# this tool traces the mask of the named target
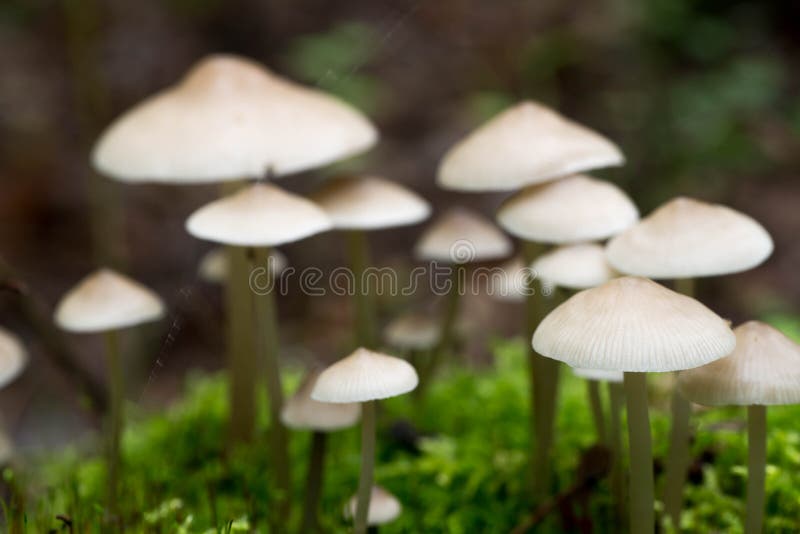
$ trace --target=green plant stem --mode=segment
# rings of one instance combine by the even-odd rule
[[[309,468],[306,482],[304,507],[302,524],[299,533],[305,533],[318,532],[320,528],[318,520],[318,511],[320,498],[322,491],[325,455],[326,441],[327,436],[324,432],[314,431],[312,437],[309,464]]]
[[[361,456],[361,467],[359,481],[355,519],[355,534],[365,534],[367,530],[368,512],[372,488],[375,457],[376,400],[362,403],[362,433]]]
[[[607,436],[605,426],[605,417],[600,393],[598,381],[592,380],[586,380],[587,393],[596,431],[598,443],[605,444],[607,443]]]
[[[766,418],[767,410],[766,406],[760,405],[753,405],[748,407],[748,476],[747,480],[746,509],[745,534],[761,534],[763,526],[765,502],[766,450],[766,432],[767,422]]]
[[[690,460],[690,426],[691,404],[675,388],[672,393],[671,402],[671,415],[672,422],[666,466],[664,488],[664,509],[667,516],[675,527],[679,529],[681,512],[683,503],[683,493]],[[675,283],[675,290],[687,296],[694,296],[694,279],[677,279]]]
[[[608,387],[610,403],[610,446],[612,454],[611,481],[611,487],[618,522],[624,521],[624,514],[625,506],[622,445],[621,411],[624,398],[622,384],[618,383],[609,382]]]
[[[123,372],[120,360],[119,336],[117,330],[111,330],[105,333],[106,346],[107,371],[110,388],[110,402],[108,418],[107,452],[108,456],[107,496],[110,515],[116,520],[118,512],[118,495],[121,466],[121,438],[124,421],[123,405],[124,399],[124,389]]]
[[[626,398],[629,439],[630,471],[629,497],[630,517],[630,532],[637,534],[654,533],[654,488],[652,450],[652,444],[650,430],[648,408],[646,373],[632,373],[626,372],[624,376],[624,390]]]
[[[279,356],[279,336],[274,292],[271,288],[260,292],[252,291],[253,315],[255,326],[257,352],[262,363],[266,377],[270,417],[270,427],[269,431],[272,465],[276,475],[277,503],[275,517],[278,525],[285,525],[290,512],[290,498],[291,484],[290,461],[288,451],[288,433],[280,417],[284,400],[280,373]],[[249,254],[252,270],[262,267],[267,269],[265,275],[267,280],[272,280],[273,273],[269,272],[270,265],[268,261],[270,252],[269,248],[259,248],[258,250],[250,249]]]
[[[366,275],[366,271],[370,263],[368,241],[366,232],[359,230],[352,230],[347,232],[348,248],[351,266],[354,278],[355,320],[355,341],[357,346],[375,349],[374,323],[374,305],[368,281]]]

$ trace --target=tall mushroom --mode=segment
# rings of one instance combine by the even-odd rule
[[[736,348],[729,356],[700,367],[679,373],[678,387],[681,393],[691,401],[710,406],[722,406],[726,405],[747,406],[748,436],[748,464],[745,534],[759,534],[763,528],[765,501],[766,437],[767,405],[800,404],[800,346],[771,326],[755,321],[750,321],[735,328]]]
[[[186,230],[197,238],[246,249],[251,271],[248,281],[254,326],[255,338],[258,355],[262,358],[266,376],[269,401],[271,432],[271,457],[280,493],[280,502],[278,517],[285,518],[288,513],[290,480],[287,433],[280,418],[283,400],[279,360],[279,343],[277,314],[272,276],[269,263],[265,261],[272,247],[299,240],[330,229],[331,224],[325,212],[309,200],[285,191],[271,184],[257,183],[229,196],[212,202],[194,212],[186,221]],[[246,373],[255,374],[257,361],[251,354],[249,359],[239,363],[246,364]]]
[[[176,184],[223,183],[223,195],[233,193],[240,188],[240,181],[267,176],[278,177],[318,167],[361,153],[375,144],[379,135],[368,119],[350,105],[319,90],[301,86],[272,72],[253,60],[228,54],[214,54],[201,59],[175,84],[165,88],[136,105],[112,122],[101,135],[93,150],[92,163],[99,172],[125,183],[152,182]],[[253,435],[256,375],[249,371],[253,336],[247,284],[248,268],[244,249],[231,247],[229,252],[231,273],[227,285],[229,390],[231,406],[230,438],[235,442],[249,439]]]
[[[768,258],[773,250],[772,240],[764,228],[749,216],[721,205],[711,204],[684,197],[677,197],[661,206],[637,224],[608,242],[606,253],[610,264],[621,273],[658,279],[674,279],[676,289],[693,297],[694,278],[717,276],[748,270],[760,264]],[[689,465],[689,429],[690,405],[681,395],[674,391],[672,399],[672,424],[664,487],[665,510],[675,526],[679,524],[683,497],[683,489]]]
[[[293,396],[284,404],[280,418],[287,427],[298,430],[312,430],[312,436],[308,472],[306,480],[304,508],[300,532],[305,533],[319,531],[318,512],[319,503],[322,492],[327,433],[353,426],[357,423],[361,412],[360,403],[324,403],[312,399],[311,394],[321,371],[316,370],[307,374]]]
[[[160,319],[164,314],[164,306],[160,298],[151,290],[131,279],[108,269],[100,269],[82,280],[62,297],[56,309],[54,318],[57,325],[64,330],[76,333],[104,333],[106,342],[106,372],[110,387],[110,407],[106,430],[107,434],[108,473],[107,485],[110,513],[116,516],[121,457],[121,440],[124,424],[124,370],[120,359],[119,330]]]
[[[370,231],[415,224],[430,216],[430,205],[417,194],[394,182],[379,177],[367,176],[363,177],[342,177],[331,180],[310,196],[326,212],[336,229],[346,231],[348,240],[348,252],[354,279],[355,313],[355,344],[373,349],[376,342],[373,323],[375,314],[369,287],[369,277],[367,271],[370,261],[366,231]]]
[[[416,370],[405,360],[359,348],[349,356],[335,363],[323,371],[318,378],[311,395],[312,399],[323,402],[340,403],[362,402],[362,430],[361,463],[355,519],[355,534],[365,534],[368,524],[368,513],[373,482],[375,450],[376,401],[382,399],[403,394],[413,390],[419,384]]]
[[[647,403],[646,373],[682,370],[700,366],[729,354],[735,346],[735,337],[726,322],[696,300],[674,292],[644,278],[622,277],[610,281],[600,286],[579,292],[552,311],[537,327],[532,342],[536,351],[546,357],[556,359],[574,367],[624,371],[624,385],[627,407],[630,457],[630,531],[640,534],[654,531],[654,499],[652,454]]]
[[[445,287],[436,287],[435,291],[443,291],[447,298],[446,307],[443,314],[440,338],[422,375],[422,389],[426,388],[430,379],[438,366],[445,352],[449,351],[453,342],[461,295],[466,289],[466,264],[501,259],[510,255],[512,251],[512,242],[493,223],[477,213],[461,208],[453,208],[440,216],[425,230],[416,243],[414,252],[416,259],[448,265],[450,278]]]

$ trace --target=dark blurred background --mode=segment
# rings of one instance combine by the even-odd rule
[[[629,158],[626,167],[597,173],[624,186],[645,214],[674,195],[683,194],[730,205],[760,220],[775,238],[776,252],[764,266],[748,273],[701,282],[699,296],[723,315],[737,321],[766,313],[793,313],[800,298],[800,180],[800,26],[800,3],[793,1],[590,0],[470,1],[376,1],[136,0],[1,0],[0,15],[0,258],[15,271],[12,286],[0,292],[0,324],[22,335],[33,357],[27,373],[0,394],[0,413],[23,447],[55,446],[96,422],[76,395],[75,377],[58,371],[44,352],[48,349],[22,310],[20,293],[37,298],[46,319],[62,293],[98,265],[113,265],[157,290],[170,304],[170,318],[129,338],[131,398],[152,409],[174,396],[189,368],[219,369],[223,364],[223,318],[219,288],[196,279],[197,261],[211,246],[189,237],[182,223],[194,209],[218,195],[219,188],[119,184],[93,174],[87,155],[101,130],[122,111],[179,78],[196,60],[212,52],[233,52],[253,58],[282,74],[341,96],[369,114],[383,134],[380,144],[365,156],[329,169],[282,178],[279,185],[304,193],[336,171],[377,173],[405,184],[432,200],[437,210],[463,203],[492,216],[503,195],[463,195],[438,190],[433,182],[438,159],[457,139],[499,110],[525,97],[540,100],[617,141]],[[349,329],[342,299],[305,297],[297,292],[281,302],[285,356],[301,360],[338,358]],[[293,266],[335,266],[343,263],[341,236],[331,233],[284,248]],[[483,334],[514,332],[521,310],[473,297],[466,308]],[[420,227],[378,233],[373,240],[377,264],[411,267],[410,252]],[[102,378],[100,344],[91,336],[67,336],[66,341],[95,377]],[[387,312],[413,303],[384,302]],[[480,361],[482,340],[473,344]]]

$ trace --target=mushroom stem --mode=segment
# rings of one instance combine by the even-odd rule
[[[111,330],[105,333],[106,343],[107,373],[110,386],[110,401],[108,423],[108,460],[107,493],[109,510],[112,517],[117,515],[117,502],[121,461],[120,445],[124,418],[123,409],[124,383],[120,359],[118,330]]]
[[[622,443],[621,412],[623,400],[622,384],[609,382],[608,386],[610,402],[610,445],[612,453],[611,484],[612,493],[618,521],[622,521],[624,514],[624,507],[625,503],[624,492],[624,484],[622,454]]]
[[[605,417],[598,382],[594,380],[586,380],[587,393],[596,431],[598,443],[604,444],[607,443],[607,438],[605,424]]]
[[[376,400],[362,402],[362,433],[361,456],[361,466],[357,498],[354,534],[365,534],[367,530],[368,513],[373,482],[375,452]]]
[[[357,346],[374,349],[374,308],[366,271],[370,263],[368,243],[366,233],[361,230],[352,230],[347,232],[348,248],[354,279],[355,316],[355,342]]]
[[[290,479],[288,447],[288,433],[280,418],[283,404],[283,393],[280,375],[279,358],[279,343],[276,306],[273,291],[269,290],[258,294],[253,292],[253,316],[255,325],[257,354],[261,356],[266,376],[270,416],[270,432],[272,464],[275,471],[278,494],[278,512],[275,517],[277,524],[284,525],[289,512],[290,500]],[[262,248],[257,250],[249,249],[252,269],[262,266],[269,270],[269,248]],[[272,273],[267,271],[266,276],[271,279]]]
[[[629,437],[630,471],[630,493],[629,497],[630,507],[630,520],[629,531],[639,534],[654,533],[654,484],[652,454],[647,397],[647,385],[645,373],[624,372],[624,390],[626,398]]]
[[[750,405],[748,409],[748,468],[745,534],[758,534],[762,532],[765,502],[766,449],[766,430],[767,422],[766,418],[767,410],[766,406],[760,405]]]
[[[314,431],[312,437],[309,464],[309,468],[307,476],[303,518],[299,532],[304,533],[316,532],[319,531],[318,514],[319,503],[322,490],[324,466],[326,441],[326,435],[324,432]]]
[[[675,388],[672,393],[671,404],[672,427],[670,433],[669,450],[667,456],[664,489],[664,509],[666,514],[671,520],[675,528],[679,528],[680,518],[683,502],[683,491],[690,461],[690,425],[691,405]],[[694,293],[694,279],[675,279],[675,290],[683,294],[692,297]]]

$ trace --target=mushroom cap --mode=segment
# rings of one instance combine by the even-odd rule
[[[600,286],[579,292],[552,311],[538,326],[533,337],[533,348],[542,355],[565,362],[570,366],[630,372],[661,372],[682,370],[700,366],[729,354],[735,346],[735,336],[726,322],[698,301],[670,290],[647,279],[635,277],[623,277],[614,279]]]
[[[523,101],[492,118],[450,149],[443,158],[438,169],[437,182],[442,188],[467,191],[503,191],[517,189],[574,173],[624,164],[624,156],[616,145],[601,135],[562,116],[553,110],[533,101]]]
[[[0,326],[0,388],[4,387],[14,380],[22,371],[26,366],[28,362],[28,356],[19,338]]]
[[[380,486],[374,485],[372,488],[368,513],[367,522],[369,526],[375,526],[385,524],[390,522],[397,518],[402,512],[402,507],[399,501],[396,497]],[[353,496],[349,501],[345,509],[345,516],[349,518],[355,517],[357,505],[357,496]]]
[[[279,176],[317,167],[364,151],[376,142],[377,132],[371,123],[356,109],[334,97],[313,89],[306,88],[274,74],[256,62],[232,55],[211,55],[198,62],[178,84],[167,88],[140,103],[117,119],[105,130],[94,148],[92,162],[97,171],[120,180],[131,182],[202,183],[262,176],[269,171]]]
[[[55,321],[62,329],[73,332],[90,333],[107,331],[134,326],[143,323],[160,319],[165,313],[164,304],[157,294],[143,285],[110,269],[102,268],[87,276],[63,296],[55,311]]]
[[[528,285],[535,277],[535,273],[530,267],[526,266],[524,261],[519,257],[514,257],[498,267],[497,276],[493,273],[490,276],[490,284],[487,288],[488,295],[496,300],[510,302],[521,302],[525,300],[529,290]]]
[[[361,413],[361,405],[357,403],[334,403],[320,402],[311,398],[311,393],[322,371],[316,370],[307,374],[295,393],[284,405],[281,414],[281,420],[287,427],[295,429],[328,432],[343,429],[355,425],[359,420]]]
[[[229,258],[225,247],[215,247],[208,251],[201,259],[198,266],[198,274],[201,279],[207,282],[214,283],[225,283],[228,277],[229,269]],[[284,254],[276,249],[270,249],[269,254],[273,276],[279,276],[288,266],[288,260]]]
[[[320,374],[311,394],[311,398],[318,401],[337,403],[362,402],[397,396],[415,389],[418,383],[418,377],[416,371],[409,363],[402,359],[368,350],[360,347],[350,355],[331,365]]]
[[[412,191],[394,182],[382,178],[369,176],[367,177],[342,177],[331,180],[309,197],[329,215],[335,229],[350,229],[371,230],[416,224],[430,216],[431,208],[427,201]]]
[[[274,185],[265,183],[256,183],[233,194],[211,202],[192,213],[186,222],[186,229],[192,235],[198,238],[229,245],[258,247],[263,246],[275,246],[296,241],[327,230],[331,229],[331,222],[323,210],[308,199],[288,192]]]
[[[578,377],[589,380],[619,383],[623,382],[624,376],[624,372],[620,371],[584,368],[572,368],[573,374]]]
[[[612,183],[583,175],[574,175],[559,180],[526,188],[506,200],[496,214],[499,225],[513,235],[529,241],[548,243],[571,243],[605,239],[622,231],[635,224],[639,216],[637,208],[622,190]]]
[[[425,230],[415,246],[415,255],[421,260],[460,264],[505,258],[512,253],[513,247],[510,239],[488,219],[479,214],[463,208],[453,208],[442,215]]]
[[[779,405],[800,403],[800,346],[769,325],[756,321],[750,321],[735,328],[736,347],[730,355],[700,367],[679,373],[678,386],[682,394],[691,401],[706,405]]]
[[[711,204],[684,197],[678,197],[661,206],[634,226],[614,238],[608,243],[606,251],[608,259],[612,266],[620,272],[659,279],[715,276],[743,271],[759,265],[769,257],[773,249],[772,239],[765,229],[749,216],[722,205]]]
[[[584,289],[598,286],[612,279],[616,274],[607,262],[604,247],[594,243],[565,245],[538,257],[533,263],[531,267],[543,284],[571,289]]]
[[[384,338],[389,345],[400,349],[415,350],[425,350],[433,348],[438,342],[440,338],[441,327],[440,322],[428,314],[420,313],[406,313],[395,318],[384,328]]]

